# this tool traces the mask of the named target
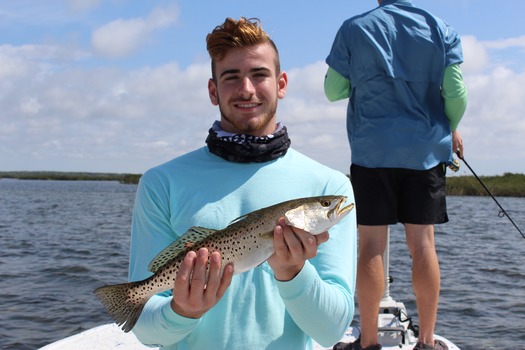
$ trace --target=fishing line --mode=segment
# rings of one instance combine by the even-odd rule
[[[463,157],[461,157],[459,151],[456,152],[456,153],[458,157],[462,160],[472,173],[486,191],[492,198],[497,205],[499,206],[500,210],[498,214],[499,217],[507,216],[509,220],[514,226],[522,236],[525,240],[525,235],[515,223],[505,210],[496,199],[482,181],[474,171]]]

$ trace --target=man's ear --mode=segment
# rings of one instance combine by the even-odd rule
[[[217,87],[214,80],[211,77],[208,82],[208,90],[211,103],[215,106],[219,105],[219,101],[217,93]]]
[[[282,71],[279,75],[278,80],[278,97],[279,99],[283,99],[285,97],[286,93],[288,78],[286,72]]]

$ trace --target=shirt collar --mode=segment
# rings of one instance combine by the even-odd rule
[[[397,4],[412,5],[412,1],[410,0],[382,0],[380,6],[384,6],[392,4]]]

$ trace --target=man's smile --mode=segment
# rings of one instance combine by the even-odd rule
[[[235,106],[242,109],[249,109],[258,107],[261,104],[257,103],[249,102],[251,103],[236,103]]]

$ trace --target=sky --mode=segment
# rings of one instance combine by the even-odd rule
[[[0,0],[0,171],[63,171],[139,173],[202,146],[213,121],[220,118],[217,108],[210,103],[206,86],[211,74],[205,36],[227,17],[257,17],[279,47],[282,67],[289,76],[287,96],[279,102],[277,118],[287,126],[294,148],[319,161],[346,174],[350,164],[350,152],[346,134],[345,119],[347,100],[331,103],[324,97],[323,80],[327,67],[324,61],[330,50],[334,36],[343,20],[378,6],[375,0],[281,1],[187,0]],[[444,19],[461,34],[465,62],[461,66],[469,94],[467,110],[459,127],[465,146],[464,158],[478,175],[500,175],[507,172],[525,174],[525,0],[414,0],[415,4]],[[470,175],[468,168],[463,164],[457,175]]]

